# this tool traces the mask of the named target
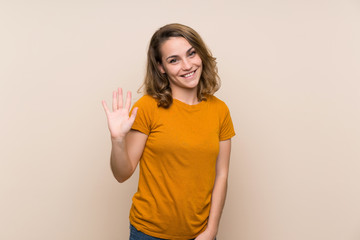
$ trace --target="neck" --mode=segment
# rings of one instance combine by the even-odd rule
[[[195,88],[196,89],[192,89],[180,91],[172,91],[172,96],[173,98],[185,103],[189,105],[194,105],[199,103],[199,101],[197,97],[197,89]]]

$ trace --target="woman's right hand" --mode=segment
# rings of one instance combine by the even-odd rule
[[[118,88],[118,90],[113,92],[112,106],[113,110],[112,113],[108,108],[106,103],[103,99],[102,104],[104,109],[107,117],[108,127],[110,131],[111,138],[115,140],[121,140],[125,138],[126,134],[130,131],[135,119],[137,111],[137,108],[134,108],[130,117],[129,118],[129,114],[131,103],[131,92],[128,90],[126,100],[124,107],[123,104],[123,99],[122,88]]]

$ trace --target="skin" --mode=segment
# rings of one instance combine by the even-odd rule
[[[166,73],[168,77],[173,98],[177,99],[191,105],[198,103],[197,94],[197,87],[200,80],[202,69],[202,62],[200,57],[186,39],[181,37],[172,37],[165,41],[162,45],[160,49],[161,54],[162,58],[162,63],[157,66],[162,73]],[[194,72],[195,71],[193,75],[189,77],[185,77],[186,74]]]
[[[130,129],[135,119],[137,111],[136,107],[129,118],[129,114],[131,103],[131,92],[128,91],[125,106],[123,103],[122,89],[120,87],[118,90],[113,92],[113,96],[112,113],[108,108],[106,103],[103,99],[102,103],[107,117],[108,127],[110,132],[112,144],[110,163],[113,174],[117,181],[121,183],[127,180],[134,172],[137,166],[145,145],[148,135]]]
[[[112,111],[109,110],[105,101],[101,101],[106,114],[112,143],[111,159],[110,160],[112,172],[117,180],[122,183],[132,176],[138,164],[146,143],[148,135],[130,129],[136,117],[137,109],[135,107],[130,117],[129,114],[131,103],[131,92],[127,93],[125,104],[123,104],[123,96],[122,89],[121,88],[113,92],[112,107]],[[202,69],[202,64],[201,59],[186,39],[179,37],[172,37],[163,43],[160,49],[162,57],[162,64],[158,65],[160,72],[168,74],[173,97],[181,101],[190,105],[199,103],[197,97],[197,89]],[[216,164],[216,176],[212,196],[211,207],[208,221],[208,225],[205,231],[198,235],[195,240],[213,240],[217,235],[220,220],[226,197],[231,145],[231,139],[219,142],[219,152]],[[194,72],[190,77],[184,75]]]

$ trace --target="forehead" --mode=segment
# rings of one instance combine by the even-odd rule
[[[183,55],[192,47],[188,41],[185,38],[181,37],[171,37],[164,42],[163,42],[160,48],[161,56],[166,58],[166,57],[174,55]]]

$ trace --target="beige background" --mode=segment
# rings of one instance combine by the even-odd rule
[[[135,92],[141,84],[144,75],[146,51],[150,37],[157,28],[167,23],[178,22],[192,26],[201,34],[217,59],[223,87],[216,95],[228,103],[238,135],[234,138],[227,202],[224,210],[218,240],[360,240],[360,2],[355,0],[253,1],[109,1],[92,0],[40,1],[4,1],[0,2],[0,107],[1,113],[0,190],[0,239],[9,240],[29,239],[77,240],[128,239],[128,215],[132,196],[136,190],[138,173],[125,183],[119,184],[112,176],[109,165],[110,139],[101,102],[103,98],[110,102],[112,90],[119,86]],[[134,94],[134,101],[141,96]]]

